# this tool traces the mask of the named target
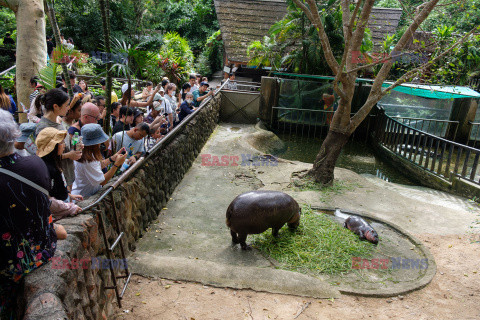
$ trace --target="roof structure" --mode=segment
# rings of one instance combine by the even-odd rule
[[[270,28],[274,23],[282,19],[287,14],[287,5],[285,0],[214,0],[215,7],[221,31],[227,57],[229,63],[237,63],[246,64],[249,59],[246,52],[249,44],[253,41],[257,40],[262,41],[263,37],[267,35]],[[372,32],[372,39],[375,44],[380,44],[383,40],[386,34],[394,34],[399,22],[402,11],[401,9],[377,8],[373,8],[368,25]]]
[[[372,9],[367,26],[371,30],[372,34],[372,40],[375,46],[379,46],[382,42],[386,35],[391,35],[395,34],[397,28],[402,14],[402,9],[394,8],[382,8],[376,7]]]
[[[268,31],[273,24],[283,18],[287,12],[287,6],[285,0],[214,0],[215,7],[221,31],[227,57],[230,63],[239,63],[246,64],[249,60],[247,53],[247,48],[250,43],[257,40],[262,41],[264,36],[268,35]]]

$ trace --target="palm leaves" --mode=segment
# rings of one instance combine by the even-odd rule
[[[54,63],[49,63],[39,71],[39,83],[43,85],[47,91],[56,88],[56,83],[57,82],[56,78],[60,71],[61,73],[61,69],[58,64]]]

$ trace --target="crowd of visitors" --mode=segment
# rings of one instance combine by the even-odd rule
[[[76,73],[69,71],[70,85],[74,93],[72,99],[68,94],[67,84],[63,75],[57,79],[57,87],[47,91],[36,76],[31,79],[30,109],[26,110],[28,123],[17,124],[13,117],[17,112],[15,101],[0,88],[0,189],[4,200],[1,204],[0,225],[0,281],[14,285],[26,274],[48,262],[54,256],[57,240],[67,239],[67,232],[58,222],[61,218],[77,215],[82,209],[75,203],[96,193],[116,175],[126,170],[144,155],[149,146],[161,140],[164,136],[193,112],[207,96],[212,95],[207,79],[194,75],[179,89],[165,77],[157,86],[148,81],[144,89],[138,92],[125,83],[122,87],[120,100],[112,91],[112,104],[107,106],[105,96],[94,96],[88,89],[88,83],[82,79],[77,83]],[[0,314],[4,297],[0,287]],[[105,81],[101,80],[100,85],[105,89]],[[111,111],[107,120],[107,109]]]

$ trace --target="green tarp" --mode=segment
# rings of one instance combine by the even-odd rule
[[[393,89],[394,91],[398,91],[406,94],[428,98],[437,99],[473,98],[480,98],[480,93],[477,92],[467,87],[455,86],[420,85],[418,84],[403,84]],[[306,75],[276,72],[275,72],[273,74],[277,76],[284,76],[308,79],[329,80],[333,80],[335,77],[328,76]],[[356,82],[373,82],[372,79],[357,78]],[[393,82],[383,82],[382,87],[388,88]]]
[[[444,99],[467,98],[480,98],[480,93],[477,92],[467,87],[455,86],[448,86],[426,85],[408,84],[404,84],[399,86],[392,90],[401,92],[406,94],[428,98],[437,99]],[[393,83],[389,82],[382,83],[382,87],[388,87]]]

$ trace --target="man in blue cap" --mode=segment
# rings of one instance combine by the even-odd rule
[[[194,91],[193,93],[193,97],[195,108],[198,108],[203,100],[207,98],[208,96],[212,96],[214,94],[214,90],[209,91],[207,92],[209,85],[207,82],[202,82],[200,83],[200,87],[199,89]]]

